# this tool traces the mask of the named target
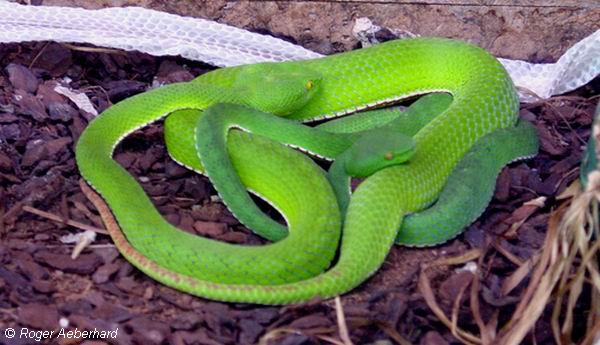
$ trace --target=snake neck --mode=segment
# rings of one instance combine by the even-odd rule
[[[319,94],[315,95],[308,105],[290,117],[304,122],[340,116],[397,102],[410,97],[433,92],[447,92],[456,95],[464,93],[466,85],[479,84],[463,96],[480,98],[481,94],[487,91],[488,86],[495,83],[504,85],[507,79],[511,89],[515,89],[500,63],[483,49],[463,42],[440,38],[418,38],[419,39],[389,41],[369,48],[356,50],[348,53],[333,55],[316,60],[285,62],[291,65],[301,64],[320,73],[322,77]]]

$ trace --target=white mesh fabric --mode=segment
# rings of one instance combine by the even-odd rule
[[[517,60],[499,59],[509,72],[515,84],[531,91],[541,98],[547,98],[553,95],[561,94],[572,90],[584,85],[600,74],[600,30],[597,31],[577,43],[566,51],[559,59],[556,63],[546,64],[534,64]]]
[[[218,66],[227,66],[268,61],[277,61],[314,58],[320,55],[304,48],[270,36],[253,33],[245,30],[203,19],[180,16],[137,7],[111,8],[96,10],[89,10],[77,8],[40,6],[29,6],[0,1],[0,43],[49,40],[61,42],[89,43],[100,46],[139,51],[154,55],[180,55],[189,59],[201,61]]]

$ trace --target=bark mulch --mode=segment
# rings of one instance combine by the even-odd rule
[[[315,301],[300,305],[272,307],[214,302],[190,296],[156,283],[121,258],[108,236],[102,234],[74,260],[70,257],[74,244],[66,242],[66,235],[79,233],[83,230],[26,211],[32,208],[62,218],[103,229],[98,214],[79,189],[79,174],[74,159],[74,143],[93,116],[54,89],[57,84],[87,95],[98,112],[123,99],[146,90],[151,84],[187,81],[209,70],[209,66],[172,57],[157,58],[139,53],[107,52],[86,52],[55,43],[0,44],[0,292],[0,344],[29,344],[33,341],[20,336],[8,340],[3,331],[8,327],[44,330],[75,329],[118,330],[117,344],[253,344],[257,343],[294,345],[342,342],[334,301]],[[543,242],[550,211],[560,204],[554,198],[577,178],[582,151],[590,132],[593,104],[590,97],[598,92],[597,81],[569,95],[522,107],[521,116],[535,123],[541,140],[540,154],[532,160],[514,163],[500,173],[495,196],[485,213],[458,238],[440,246],[425,249],[394,247],[382,268],[371,279],[341,299],[350,339],[358,344],[393,344],[407,342],[421,344],[457,344],[457,339],[429,308],[418,283],[424,267],[438,259],[478,252],[479,273],[474,275],[471,265],[435,266],[425,271],[438,304],[447,316],[456,311],[458,323],[465,331],[479,332],[465,288],[478,281],[479,312],[483,321],[495,317],[500,326],[509,319],[527,280],[507,295],[502,294],[502,284],[518,265],[536,253]],[[218,200],[208,180],[177,165],[166,155],[161,123],[157,123],[131,135],[118,147],[115,158],[139,179],[159,210],[169,221],[184,230],[233,243],[262,243],[259,239],[241,226]],[[549,344],[555,343],[550,332],[550,305],[525,343]],[[41,343],[75,344],[73,339],[55,338]],[[574,315],[581,315],[590,304],[583,299]],[[105,344],[102,340],[88,340],[85,344]]]

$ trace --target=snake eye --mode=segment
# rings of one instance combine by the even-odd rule
[[[307,90],[311,90],[314,86],[314,82],[312,80],[308,80],[305,85],[305,87]]]
[[[388,152],[384,154],[384,159],[390,161],[388,160],[392,160],[394,157],[394,156],[392,152]]]

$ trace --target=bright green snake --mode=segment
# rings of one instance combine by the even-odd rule
[[[343,293],[360,284],[379,268],[398,234],[398,241],[410,245],[426,245],[442,242],[455,235],[456,223],[467,225],[489,200],[493,186],[475,186],[476,193],[482,190],[484,201],[473,201],[474,206],[460,205],[458,213],[470,214],[468,220],[434,217],[418,214],[408,227],[401,224],[405,215],[422,210],[435,201],[450,174],[459,161],[467,167],[478,159],[492,164],[478,168],[477,175],[495,177],[502,166],[517,157],[531,155],[537,150],[537,142],[529,125],[513,127],[517,120],[518,99],[511,80],[498,61],[482,49],[455,40],[423,38],[388,42],[369,48],[313,60],[233,67],[209,72],[188,83],[175,84],[132,97],[109,108],[89,125],[80,138],[76,150],[77,162],[82,175],[108,204],[124,235],[111,234],[122,254],[137,267],[158,281],[186,292],[211,299],[269,304],[293,303],[317,297],[326,298]],[[216,165],[231,163],[243,185],[255,193],[264,197],[281,212],[287,223],[289,234],[277,242],[263,246],[242,246],[223,243],[192,235],[169,224],[157,211],[134,178],[112,159],[113,150],[126,135],[175,111],[186,109],[207,109],[205,117],[232,112],[271,119],[264,124],[290,122],[249,108],[270,112],[282,109],[289,119],[305,121],[336,116],[430,92],[446,92],[452,95],[452,103],[414,134],[415,152],[407,163],[380,170],[362,182],[352,195],[340,237],[341,219],[336,198],[324,172],[307,157],[264,137],[235,130],[226,135],[228,155],[201,155],[202,160],[213,157]],[[254,84],[253,72],[264,74],[269,68],[307,77],[318,84],[305,100],[291,99],[273,103],[268,98],[270,78]],[[296,132],[270,133],[265,135],[293,145],[296,135],[305,149],[337,157],[354,141],[351,133],[340,144],[318,143]],[[178,113],[181,140],[189,142],[184,147],[194,147],[194,125],[209,124],[195,110]],[[197,169],[202,168],[197,153],[189,152],[171,152],[182,163]],[[480,137],[484,142],[472,159],[462,159]],[[441,218],[441,229],[421,234],[423,224],[439,224]],[[448,185],[468,187],[469,183],[450,180]],[[451,209],[446,214],[457,215],[457,207],[439,203]],[[303,104],[299,110],[286,108],[287,104]],[[334,265],[329,267],[339,247],[339,254]],[[244,209],[247,205],[243,202],[233,210]],[[282,78],[278,71],[272,78]],[[276,229],[271,235],[281,237]],[[293,76],[289,82],[298,83]]]

